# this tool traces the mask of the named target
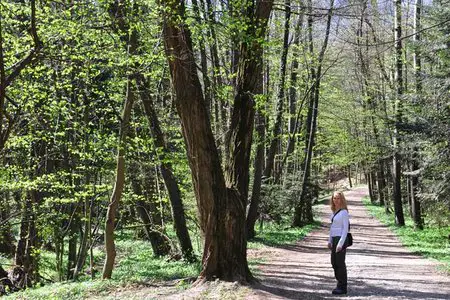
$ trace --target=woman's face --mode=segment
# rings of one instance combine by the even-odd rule
[[[336,207],[340,207],[341,205],[341,195],[339,194],[334,194],[333,197],[333,202],[335,206]]]

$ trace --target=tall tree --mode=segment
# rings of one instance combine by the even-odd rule
[[[260,56],[254,55],[261,52],[261,41],[256,39],[241,41],[236,90],[230,129],[231,134],[228,138],[230,158],[227,164],[226,182],[221,166],[201,88],[192,48],[191,34],[185,19],[185,1],[161,1],[164,13],[164,33],[165,47],[176,97],[176,107],[181,120],[183,135],[186,145],[199,212],[200,224],[204,237],[204,246],[202,262],[203,267],[199,278],[199,282],[216,278],[233,281],[251,281],[252,276],[248,268],[246,250],[245,212],[248,190],[249,161],[254,112],[253,100],[250,95],[256,87]],[[272,1],[258,2],[255,8],[249,1],[245,7],[246,16],[253,26],[248,26],[246,34],[254,38],[257,32],[265,29],[272,6]]]
[[[415,45],[413,60],[415,73],[414,71],[416,86],[416,97],[422,97],[422,65],[420,49],[421,35],[421,20],[422,0],[415,0],[415,8],[414,29],[415,33],[414,37]],[[413,146],[412,168],[411,191],[411,201],[413,216],[414,223],[416,228],[421,229],[423,228],[423,224],[422,220],[420,200],[418,195],[419,177],[419,150],[417,146]]]
[[[393,190],[393,197],[395,216],[395,221],[398,226],[405,226],[402,203],[401,180],[401,169],[400,146],[400,124],[402,121],[402,108],[403,86],[403,58],[402,35],[402,4],[401,0],[394,0],[395,8],[394,22],[395,36],[395,58],[396,66],[395,70],[396,86],[396,95],[394,111],[393,157],[393,179],[394,183]]]
[[[281,139],[282,125],[282,119],[284,110],[285,94],[285,84],[286,72],[287,58],[289,46],[291,7],[290,0],[285,0],[285,20],[284,25],[283,46],[280,61],[280,67],[278,91],[277,99],[275,123],[274,124],[272,136],[268,153],[266,169],[264,171],[264,177],[271,177],[275,161],[275,155]],[[280,178],[281,170],[275,168],[274,177],[276,182],[278,182]]]
[[[126,93],[120,126],[116,167],[116,177],[113,190],[106,214],[104,239],[105,237],[105,245],[106,257],[103,269],[103,279],[110,279],[112,274],[116,253],[114,238],[115,220],[116,215],[125,184],[125,160],[127,137],[129,131],[131,112],[133,106],[135,93],[131,74],[128,76],[126,86]]]
[[[307,223],[313,223],[312,206],[312,195],[310,187],[311,164],[313,153],[313,147],[315,143],[315,138],[317,127],[317,120],[321,81],[323,74],[322,70],[325,53],[328,45],[331,23],[334,7],[334,0],[330,0],[330,7],[327,14],[327,20],[324,41],[318,56],[317,63],[317,67],[311,66],[311,74],[312,88],[309,96],[310,99],[306,124],[306,143],[305,154],[302,165],[303,175],[301,181],[301,192],[297,200],[292,226],[301,226]],[[310,13],[308,18],[309,36],[309,52],[313,58],[314,52],[312,34],[312,17]],[[310,0],[308,4],[309,13],[312,11],[312,1]]]
[[[35,0],[30,0],[30,6],[31,12],[30,19],[29,32],[33,41],[33,47],[28,51],[27,55],[16,62],[6,62],[3,33],[3,5],[0,9],[0,152],[4,149],[6,143],[11,133],[12,128],[18,120],[17,116],[13,116],[6,111],[6,102],[7,98],[13,105],[15,103],[11,98],[7,96],[7,89],[20,75],[24,69],[28,67],[37,61],[37,55],[43,47],[43,44],[38,37],[36,21],[36,4]],[[19,253],[22,259],[20,263],[30,266],[34,265],[37,258],[36,256],[31,256],[30,252],[37,238],[33,220],[30,220],[28,228],[32,228],[33,232],[28,232],[28,238],[29,248],[22,243],[23,255]],[[30,278],[39,278],[31,273],[35,271],[30,269],[30,274]],[[29,218],[31,215],[25,215],[24,218]],[[7,63],[11,63],[11,67],[8,67]],[[24,224],[24,231],[26,227]],[[28,253],[26,249],[29,249]]]

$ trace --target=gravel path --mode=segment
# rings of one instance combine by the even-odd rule
[[[303,240],[293,245],[275,249],[265,263],[260,264],[258,277],[262,282],[254,286],[246,299],[328,299],[337,298],[360,299],[450,299],[450,277],[436,272],[436,263],[414,254],[402,246],[400,242],[392,232],[377,220],[369,215],[361,201],[362,196],[367,195],[367,189],[359,188],[345,193],[349,204],[351,231],[354,237],[354,245],[347,251],[348,287],[348,294],[344,296],[331,295],[331,290],[336,286],[330,262],[329,251],[327,247],[328,229],[330,210],[328,205],[320,205],[319,212],[323,224],[327,224],[314,231]]]

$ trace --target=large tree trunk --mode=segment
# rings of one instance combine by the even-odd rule
[[[176,95],[176,107],[181,120],[183,136],[186,144],[188,159],[192,173],[194,188],[198,205],[201,229],[204,234],[204,249],[202,261],[203,268],[198,281],[220,279],[231,281],[248,281],[253,279],[248,268],[246,252],[245,212],[246,196],[248,189],[248,179],[249,149],[251,145],[251,130],[253,123],[253,102],[248,93],[255,90],[246,88],[246,84],[256,84],[257,67],[254,63],[253,56],[246,56],[251,48],[247,44],[242,44],[240,59],[245,62],[244,66],[239,65],[237,84],[237,94],[235,99],[231,129],[233,133],[229,138],[230,142],[230,160],[227,164],[229,172],[227,178],[230,188],[226,188],[225,181],[206,108],[192,50],[191,34],[185,22],[185,6],[183,0],[178,3],[165,0],[161,2],[165,9],[164,32],[166,54],[169,62],[172,80]],[[270,1],[269,6],[269,13],[272,6]],[[241,142],[237,146],[234,141]],[[248,74],[254,75],[247,77],[243,77]],[[262,7],[268,4],[265,2]]]

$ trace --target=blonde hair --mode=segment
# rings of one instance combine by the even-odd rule
[[[330,206],[332,211],[335,212],[340,209],[344,209],[348,210],[347,206],[347,202],[344,195],[342,191],[334,191],[332,195],[330,201]],[[340,203],[341,204],[340,207],[337,208],[333,200],[333,198],[335,195],[339,195],[341,200]]]

